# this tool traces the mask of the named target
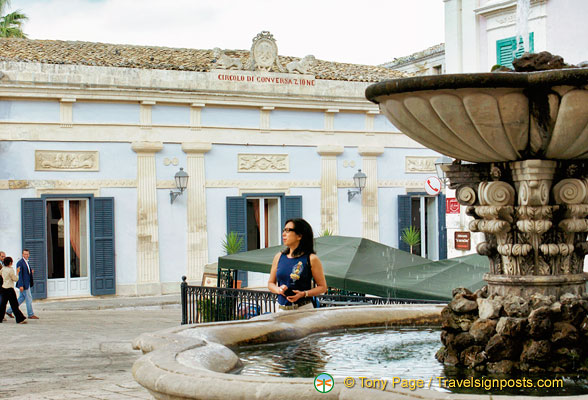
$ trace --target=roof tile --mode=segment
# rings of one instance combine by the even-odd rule
[[[11,38],[0,38],[0,60],[22,62],[117,67],[147,69],[176,70],[205,72],[214,69],[214,58],[212,50],[114,44],[74,41],[44,40],[35,40]],[[377,82],[385,79],[400,78],[408,76],[404,73],[377,66],[332,62],[317,59],[309,69],[309,74],[314,75],[317,79],[347,81],[370,82]],[[225,54],[231,57],[240,58],[244,64],[250,55],[248,50],[224,50]],[[280,62],[284,65],[293,60],[300,60],[296,57],[279,56]]]

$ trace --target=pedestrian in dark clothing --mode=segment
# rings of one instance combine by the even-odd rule
[[[12,268],[13,261],[11,257],[6,257],[4,260],[4,265],[0,271],[3,279],[3,283],[0,291],[2,294],[2,299],[0,302],[0,323],[3,323],[7,303],[10,303],[13,313],[17,323],[22,324],[26,324],[26,319],[22,312],[19,310],[16,295],[14,288],[15,284],[18,280],[18,277]]]

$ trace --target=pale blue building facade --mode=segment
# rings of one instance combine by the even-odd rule
[[[395,72],[375,67],[356,66],[359,72],[341,64],[340,74],[332,77],[320,71],[323,60],[303,73],[280,70],[226,69],[204,57],[200,70],[162,69],[146,66],[81,65],[82,56],[61,64],[14,56],[0,63],[3,74],[0,85],[0,249],[17,258],[23,248],[29,248],[35,269],[35,294],[36,298],[99,295],[141,295],[179,292],[181,277],[186,274],[190,283],[198,284],[223,252],[222,242],[228,232],[237,231],[245,240],[244,250],[279,245],[284,220],[298,216],[309,220],[317,235],[324,231],[347,236],[361,236],[403,249],[399,234],[404,227],[417,224],[423,232],[420,254],[435,259],[446,257],[445,199],[424,193],[424,180],[435,173],[433,164],[439,155],[406,137],[363,97],[369,83],[394,76]],[[169,190],[175,190],[174,176],[181,166],[190,176],[187,189],[171,203]],[[353,176],[360,168],[369,177],[361,195],[348,201],[348,191],[353,189]],[[252,274],[242,279],[248,287],[266,286],[267,276]],[[138,52],[136,58],[161,49],[111,45],[114,50]],[[68,42],[28,41],[45,48],[75,46]],[[193,50],[195,58],[212,52]],[[371,72],[370,80],[357,78]],[[240,54],[246,65],[247,51]]]

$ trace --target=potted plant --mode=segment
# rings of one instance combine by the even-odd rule
[[[401,234],[401,240],[408,245],[410,249],[410,253],[413,254],[413,246],[419,245],[421,235],[420,230],[411,225],[410,227],[404,229]]]
[[[225,238],[222,243],[223,250],[225,251],[226,255],[234,254],[240,252],[244,242],[243,238],[233,231],[226,234]]]

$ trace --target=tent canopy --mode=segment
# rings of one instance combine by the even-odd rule
[[[350,291],[386,297],[439,300],[450,300],[452,289],[461,285],[475,291],[485,284],[481,276],[489,270],[487,258],[477,255],[473,255],[452,259],[433,261],[363,238],[336,236],[323,236],[315,239],[315,249],[322,262],[328,286]],[[282,250],[284,246],[276,246],[268,248],[219,257],[218,264],[220,268],[269,273],[272,261],[276,253]]]

